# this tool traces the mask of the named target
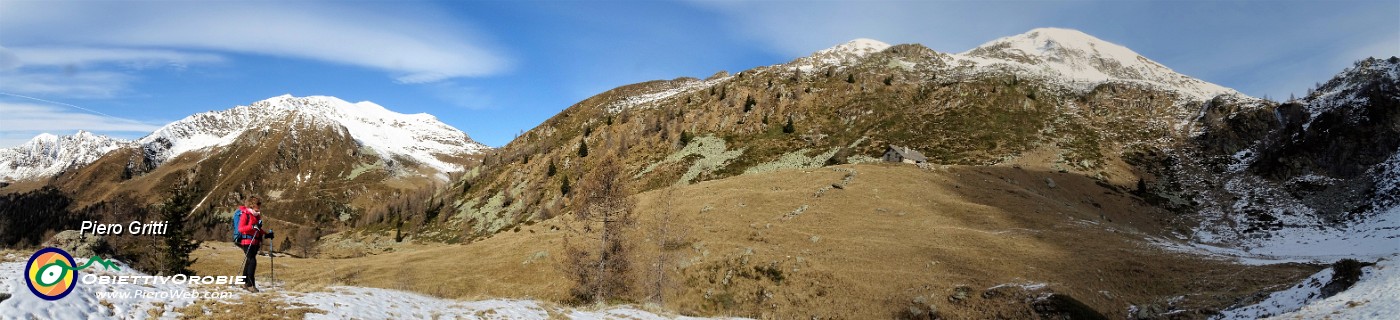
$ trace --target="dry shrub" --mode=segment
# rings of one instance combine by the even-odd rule
[[[582,193],[582,209],[574,213],[574,219],[568,226],[571,231],[564,239],[564,251],[563,272],[575,283],[569,292],[574,303],[603,302],[628,298],[633,280],[631,229],[636,223],[634,214],[635,202],[630,196],[630,189],[627,183],[630,179],[623,171],[615,154],[610,152],[602,157],[592,171],[585,175],[579,185],[579,189]]]

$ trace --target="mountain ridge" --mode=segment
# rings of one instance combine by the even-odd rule
[[[37,135],[27,142],[16,147],[0,149],[0,182],[26,180],[51,176],[73,167],[87,164],[107,153],[131,142],[127,140],[112,138],[102,135],[98,135],[79,129],[74,135],[61,136],[45,133]]]
[[[429,113],[401,114],[369,101],[351,103],[332,96],[297,97],[287,94],[224,110],[200,112],[162,126],[153,132],[135,140],[110,139],[90,147],[58,149],[48,156],[58,162],[16,159],[26,153],[21,150],[40,148],[32,144],[59,138],[47,133],[41,134],[26,144],[15,148],[1,149],[0,178],[13,181],[41,179],[53,176],[68,168],[85,165],[117,148],[133,147],[141,149],[148,167],[159,166],[168,160],[190,152],[226,146],[248,130],[267,130],[270,124],[289,117],[319,126],[338,127],[353,136],[357,142],[371,149],[386,160],[400,158],[432,167],[440,172],[456,172],[464,169],[461,165],[444,161],[441,157],[453,158],[485,152],[491,149],[473,140],[463,132],[439,121]],[[92,138],[81,138],[73,141],[86,141]],[[80,130],[77,135],[91,134]]]

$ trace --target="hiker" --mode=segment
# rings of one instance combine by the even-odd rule
[[[273,233],[269,230],[262,229],[262,217],[260,211],[261,200],[255,196],[250,196],[244,201],[244,205],[239,207],[234,215],[236,225],[235,242],[245,253],[242,275],[245,277],[244,288],[251,292],[257,292],[255,281],[255,275],[257,262],[256,257],[260,249],[263,238],[273,238]]]

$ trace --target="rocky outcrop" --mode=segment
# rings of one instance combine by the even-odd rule
[[[67,230],[58,233],[42,244],[42,246],[58,248],[67,252],[76,259],[83,258],[88,258],[108,251],[107,244],[101,235],[89,235],[83,234],[76,230]]]

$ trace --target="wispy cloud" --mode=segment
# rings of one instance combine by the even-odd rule
[[[54,95],[72,98],[105,98],[114,96],[128,88],[129,84],[135,77],[124,73],[105,71],[83,71],[76,68],[66,68],[62,71],[47,71],[37,72],[29,70],[15,71],[0,71],[0,90],[33,95]]]
[[[96,132],[129,138],[141,136],[158,129],[161,125],[135,120],[85,112],[81,112],[70,107],[45,104],[8,101],[0,101],[0,122],[0,147],[11,147],[19,145],[40,133],[67,134],[81,130]]]
[[[56,67],[71,68],[99,64],[113,63],[128,67],[140,69],[165,66],[183,67],[192,63],[204,63],[223,62],[224,58],[216,54],[184,52],[160,49],[145,49],[37,46],[33,47],[0,48],[9,52],[11,68],[22,67]]]
[[[162,2],[9,2],[0,14],[0,38],[16,51],[53,50],[59,54],[46,59],[40,58],[37,63],[58,63],[78,61],[127,61],[157,58],[167,61],[181,60],[195,62],[217,60],[210,53],[241,53],[302,58],[383,70],[403,83],[424,83],[459,77],[483,76],[502,72],[510,67],[510,60],[487,46],[482,38],[469,32],[470,28],[443,18],[429,10],[416,10],[410,6],[343,6],[320,2]],[[80,45],[82,50],[51,47]]]

